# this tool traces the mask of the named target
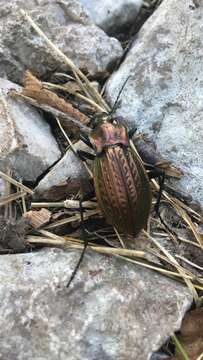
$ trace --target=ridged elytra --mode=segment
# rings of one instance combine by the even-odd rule
[[[100,120],[89,136],[89,139],[96,153],[94,161],[94,183],[97,200],[100,208],[108,223],[114,226],[120,232],[134,236],[138,234],[142,228],[146,228],[151,206],[151,199],[152,199],[149,180],[145,169],[139,157],[131,150],[127,129],[125,126],[115,122],[111,122],[107,120]]]

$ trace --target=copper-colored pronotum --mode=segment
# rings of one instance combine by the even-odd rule
[[[96,153],[94,160],[94,182],[97,200],[100,207],[108,223],[113,225],[120,232],[132,235],[138,234],[141,229],[146,228],[151,205],[151,193],[149,181],[146,171],[139,157],[131,150],[128,132],[125,126],[115,121],[109,121],[107,117],[98,122],[96,126],[91,132],[89,136],[90,142]]]

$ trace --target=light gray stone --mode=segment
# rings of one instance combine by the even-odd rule
[[[36,252],[23,254],[0,256],[0,324],[0,358],[24,360],[30,359],[69,360],[98,360],[133,359],[145,360],[149,359],[152,352],[157,350],[173,332],[179,329],[185,312],[191,304],[192,298],[187,288],[180,284],[156,273],[128,263],[120,259],[93,253],[88,251],[74,280],[69,289],[66,288],[67,282],[78,260],[79,251],[65,251],[57,249],[47,249]]]
[[[203,131],[203,74],[202,70],[203,48],[203,1],[194,2],[190,0],[165,0],[144,25],[133,44],[124,62],[111,78],[107,88],[107,96],[110,102],[114,103],[117,93],[128,76],[131,76],[122,92],[120,108],[117,113],[124,116],[129,126],[137,125],[139,131],[147,133],[153,139],[162,155],[167,159],[171,160],[175,165],[183,170],[184,175],[176,187],[193,196],[194,200],[199,201],[203,206],[203,169],[202,165],[203,151],[202,141]]]
[[[40,198],[40,197],[52,200],[49,198],[49,190],[53,187],[65,182],[74,182],[74,181],[78,184],[77,189],[77,193],[80,189],[80,182],[88,182],[88,178],[89,176],[84,164],[70,148],[69,148],[66,153],[62,158],[43,178],[39,183],[35,189],[35,198]],[[78,141],[74,146],[75,151],[80,150],[91,152],[87,146],[82,141]]]
[[[25,1],[11,0],[7,2],[1,1],[0,12],[0,76],[7,77],[11,80],[21,83],[24,71],[28,68],[40,77],[45,76],[56,70],[67,71],[67,67],[59,61],[53,53],[31,27],[29,23],[21,16],[20,9],[25,10],[41,28],[44,32],[66,55],[72,59],[77,66],[87,71],[92,75],[98,72],[104,71],[117,60],[122,56],[122,48],[118,40],[109,37],[104,33],[102,29],[98,28],[88,16],[78,0],[69,0],[63,1],[49,0],[33,1],[34,0]]]
[[[73,60],[76,66],[92,75],[102,72],[108,69],[108,67],[112,67],[115,62],[121,57],[122,53],[122,48],[119,42],[115,38],[111,37],[111,38],[106,35],[103,30],[94,25],[84,26],[86,25],[74,23],[76,24],[71,24],[65,28],[62,29],[60,33],[56,37],[56,42],[65,54]]]
[[[13,172],[13,176],[28,181],[36,181],[37,177],[41,174],[60,158],[61,154],[57,144],[52,134],[49,126],[35,109],[24,102],[12,99],[8,96],[8,91],[12,89],[18,90],[21,88],[13,83],[5,79],[0,79],[0,112],[1,116],[0,129],[0,168],[3,172],[8,166]]]
[[[136,17],[142,5],[142,0],[102,0],[104,1],[98,0],[81,0],[81,2],[94,22],[106,32],[109,34],[114,34],[121,30],[124,27],[129,26],[136,21]]]

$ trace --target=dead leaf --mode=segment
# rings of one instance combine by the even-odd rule
[[[86,115],[82,113],[70,103],[66,101],[53,92],[47,89],[43,86],[42,82],[37,79],[29,70],[26,70],[24,78],[24,88],[22,91],[22,95],[30,97],[36,100],[39,104],[43,104],[48,105],[64,113],[69,115],[73,118],[79,121],[85,125],[89,123],[90,119]],[[61,119],[62,124],[66,129],[73,130],[74,126],[72,123],[67,125],[68,124]],[[78,132],[78,128],[76,125],[75,127]]]
[[[51,216],[51,212],[48,210],[44,208],[39,209],[41,210],[31,210],[27,212],[24,214],[24,218],[28,220],[29,224],[34,228],[36,229],[42,226],[43,225],[47,224],[50,220]]]

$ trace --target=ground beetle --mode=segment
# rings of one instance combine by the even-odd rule
[[[127,78],[118,95],[113,108],[110,114],[102,114],[92,122],[92,129],[89,135],[82,133],[80,139],[94,150],[95,155],[82,151],[78,151],[79,157],[83,160],[90,159],[94,161],[93,169],[94,185],[98,204],[108,223],[114,226],[119,232],[135,236],[142,230],[146,228],[151,207],[152,197],[149,178],[158,177],[160,188],[155,209],[163,224],[164,223],[158,211],[164,180],[164,172],[156,170],[153,166],[149,166],[150,171],[148,174],[139,156],[131,149],[130,140],[134,135],[136,127],[127,132],[127,128],[122,124],[122,117],[113,118],[112,114],[115,110],[120,94],[129,78]],[[67,285],[67,288],[72,281],[78,269],[84,255],[88,243],[86,238],[84,238],[84,249]],[[82,200],[80,204],[82,215]]]
[[[137,235],[141,229],[146,228],[151,206],[151,192],[149,180],[147,173],[139,157],[132,150],[130,146],[130,139],[135,131],[135,128],[128,132],[126,127],[120,123],[121,118],[113,119],[109,119],[109,117],[104,115],[98,122],[90,134],[88,138],[83,136],[80,138],[94,149],[95,153],[93,156],[80,151],[80,155],[94,159],[93,171],[94,177],[94,183],[97,200],[100,208],[108,223],[113,225],[120,232],[132,235]]]
[[[121,117],[113,118],[106,114],[101,114],[98,119],[94,119],[94,124],[89,136],[84,133],[80,135],[81,140],[94,150],[95,154],[89,153],[82,151],[78,151],[79,157],[83,160],[90,159],[94,161],[93,169],[94,181],[94,185],[98,204],[108,223],[114,226],[120,232],[134,236],[147,226],[151,205],[152,197],[149,178],[158,176],[160,188],[155,208],[162,222],[163,221],[158,211],[159,204],[164,181],[164,173],[156,170],[151,166],[152,170],[147,174],[146,170],[138,154],[134,153],[130,146],[130,140],[135,132],[135,127],[128,132],[126,127],[121,122]],[[68,282],[67,287],[70,285],[79,267],[84,255],[88,242],[84,235],[84,247],[79,260]],[[82,201],[80,201],[81,215],[83,221]],[[84,223],[82,222],[83,231],[84,229]],[[86,200],[85,196],[82,200]]]

